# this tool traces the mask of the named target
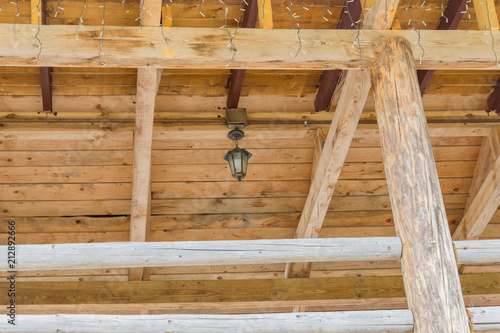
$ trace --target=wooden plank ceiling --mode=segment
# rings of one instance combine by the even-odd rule
[[[238,106],[247,109],[250,125],[244,130],[247,136],[239,145],[252,153],[247,176],[240,184],[232,178],[223,156],[234,144],[226,137],[225,110],[231,75],[231,70],[204,70],[194,69],[163,69],[156,99],[155,124],[152,143],[151,192],[151,241],[273,239],[294,237],[311,184],[311,177],[318,141],[323,142],[343,85],[338,84],[328,111],[315,112],[314,103],[323,72],[307,70],[246,70]],[[40,69],[29,67],[0,67],[0,231],[5,234],[9,218],[17,221],[18,244],[129,241],[132,197],[134,123],[137,88],[137,69],[103,68],[54,68],[51,74],[52,112],[43,112]],[[487,100],[500,76],[500,70],[474,71],[440,70],[433,75],[422,99],[431,128],[431,138],[450,228],[452,234],[463,219],[470,189],[479,186],[476,164],[484,141],[499,118],[495,113],[487,113]],[[376,122],[373,99],[370,93],[340,175],[319,237],[337,237],[396,236],[393,221]],[[149,273],[152,281],[192,280],[283,279],[286,264],[244,265],[152,268]],[[355,288],[356,278],[377,277],[384,279],[402,276],[398,261],[370,261],[366,262],[312,263],[311,278],[354,278],[348,288]],[[220,27],[224,25],[224,5],[214,0],[205,0],[200,10],[198,1],[173,1],[169,3],[173,27]],[[19,273],[19,282],[129,281],[129,269],[95,269]],[[331,1],[330,13],[325,11],[325,1],[310,0],[302,14],[301,29],[336,29],[342,16],[343,1]],[[106,26],[138,26],[139,1],[106,0]],[[56,18],[57,1],[46,2],[46,23],[50,25],[76,25],[84,1],[62,1]],[[425,12],[425,24],[420,29],[435,29],[441,16],[441,0],[428,0],[423,8],[420,1],[407,1],[416,25]],[[272,24],[274,29],[291,29],[292,25],[285,0],[272,0]],[[101,1],[88,0],[82,17],[84,25],[100,25],[102,17]],[[500,238],[500,210],[490,207],[492,217],[479,239]],[[400,2],[392,29],[409,29],[413,27],[405,2]],[[462,274],[500,273],[500,264],[464,265]],[[17,9],[11,2],[1,0],[0,23],[14,23]],[[465,14],[456,29],[479,30],[473,5],[470,5],[471,19]],[[31,24],[31,8],[28,1],[19,4],[18,24]],[[241,2],[230,0],[228,4],[228,25],[233,29]],[[261,303],[261,312],[289,311],[288,305],[272,306]],[[405,307],[400,291],[388,304],[395,308]],[[366,301],[366,308],[377,308],[376,301]],[[299,11],[301,2],[293,0],[293,11]],[[226,307],[219,312],[239,312]],[[319,309],[321,305],[307,304],[312,309]],[[169,310],[156,309],[151,313],[162,313]]]

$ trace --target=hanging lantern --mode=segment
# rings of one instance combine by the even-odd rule
[[[229,132],[228,137],[235,142],[236,147],[232,150],[229,150],[224,157],[225,160],[228,161],[232,175],[236,180],[240,181],[246,176],[247,170],[248,159],[253,155],[246,150],[238,147],[238,141],[244,137],[244,132],[238,129],[236,129]]]

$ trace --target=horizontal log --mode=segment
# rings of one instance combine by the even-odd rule
[[[324,332],[335,333],[358,332],[383,332],[408,333],[413,331],[413,317],[410,310],[380,310],[372,311],[324,312],[258,314],[236,315],[197,315],[191,314],[169,315],[97,315],[93,314],[83,315],[66,314],[50,315],[20,315],[16,317],[16,325],[10,325],[7,320],[0,321],[0,330],[15,333],[49,333],[62,331],[67,333],[86,332],[148,333],[159,332],[197,333],[206,332],[218,333],[235,332],[245,332],[268,333],[280,332],[301,333]],[[495,330],[500,329],[500,307],[469,308],[474,325],[474,331],[478,332]]]
[[[225,69],[231,58],[233,52],[227,48],[228,39],[225,31],[214,28],[169,28],[164,30],[171,46],[167,46],[160,32],[160,27],[120,27],[108,26],[104,35],[103,54],[102,61],[109,67],[123,67],[200,68]],[[285,30],[240,29],[236,43],[239,52],[229,68],[264,69],[355,69],[361,65],[357,48],[350,47],[358,31],[344,30],[301,30],[305,52],[296,58],[290,56],[298,47],[295,37]],[[50,25],[42,26],[38,36],[43,46],[38,60],[39,46],[33,43],[33,25],[5,24],[0,27],[0,66],[23,66],[84,67],[100,66],[98,55],[102,26],[65,26]],[[417,69],[493,69],[498,68],[491,54],[490,36],[481,31],[426,31],[421,32],[421,43],[426,52],[421,62],[417,62]],[[364,30],[360,41],[362,65],[367,66],[369,58],[373,58],[372,42],[381,38],[396,35],[408,39],[415,50],[415,54],[419,57],[419,45],[415,43],[418,36],[411,31],[402,30],[386,31],[372,31]],[[500,32],[493,31],[493,38],[500,39]],[[456,47],[456,40],[461,40],[461,47]]]
[[[213,307],[217,304],[233,306],[263,306],[270,303],[274,306],[295,305],[319,305],[333,304],[335,300],[357,300],[379,298],[399,298],[405,296],[402,278],[397,276],[371,277],[352,277],[293,279],[265,279],[219,280],[167,281],[129,281],[27,282],[16,282],[16,302],[20,307],[37,306],[55,306],[61,309],[67,306],[66,310],[96,305],[119,305],[123,307],[135,307],[139,304],[147,304],[151,307],[176,307],[211,304]],[[500,274],[469,274],[460,276],[463,293],[468,296],[482,296],[484,300],[476,302],[477,306],[490,299],[490,305],[499,300],[497,296],[500,292],[498,281]],[[0,304],[9,304],[9,299],[7,293],[0,293]],[[4,280],[0,285],[3,290],[9,290],[10,282]],[[0,313],[5,313],[7,308],[1,307]]]
[[[227,241],[150,242],[129,242],[78,244],[17,245],[16,269],[20,271],[43,270],[120,268],[131,267],[192,266],[201,265],[228,265],[300,262],[398,260],[401,255],[401,244],[399,238],[394,237],[380,238],[341,238]],[[483,240],[481,241],[462,241],[456,243],[458,263],[475,263],[500,262],[500,240]],[[8,246],[0,246],[0,255],[7,257]],[[0,271],[10,271],[7,261],[0,265]]]

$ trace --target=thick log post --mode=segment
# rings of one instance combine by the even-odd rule
[[[373,47],[375,56],[370,65],[370,69],[385,168],[396,229],[403,246],[401,261],[407,300],[414,317],[414,332],[428,333],[449,332],[470,332],[468,317],[465,308],[460,285],[456,262],[429,135],[421,98],[418,79],[410,44],[406,39],[398,37],[388,37],[375,42]]]

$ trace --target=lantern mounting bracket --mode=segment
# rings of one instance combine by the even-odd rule
[[[244,126],[248,123],[247,118],[246,109],[244,108],[226,108],[226,113],[227,125],[229,129],[239,129],[244,128]]]
[[[244,138],[244,133],[242,130],[238,129],[232,129],[228,134],[228,138],[234,141],[238,141]]]

